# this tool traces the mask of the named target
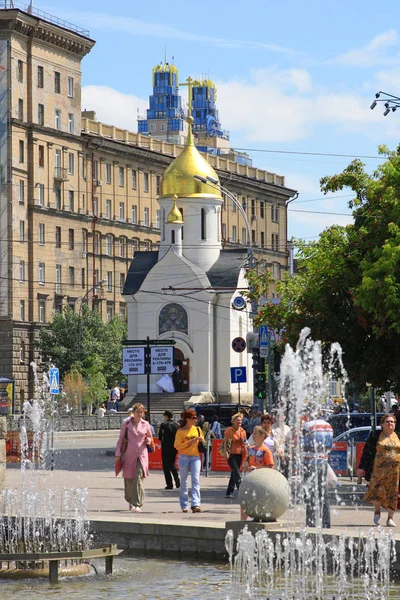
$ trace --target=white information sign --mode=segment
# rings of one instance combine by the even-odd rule
[[[171,373],[174,371],[173,356],[173,346],[154,346],[150,348],[151,356],[151,374],[160,374]]]
[[[123,364],[121,372],[127,375],[140,375],[145,374],[145,347],[128,347],[123,349]]]

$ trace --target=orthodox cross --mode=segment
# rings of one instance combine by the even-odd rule
[[[188,116],[192,116],[192,91],[194,80],[189,76],[186,81],[185,83],[181,83],[178,85],[183,86],[187,86],[188,88]]]

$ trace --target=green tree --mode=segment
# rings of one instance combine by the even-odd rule
[[[62,378],[74,365],[85,378],[93,365],[93,357],[97,355],[104,366],[103,374],[108,385],[112,384],[115,379],[119,379],[122,365],[122,341],[127,337],[127,323],[116,314],[108,323],[104,322],[98,310],[92,310],[84,303],[79,314],[67,307],[62,313],[55,316],[48,326],[41,328],[38,341],[36,346],[40,353],[43,364],[47,369],[53,362],[59,369]]]
[[[87,370],[87,378],[88,386],[86,392],[83,397],[83,402],[86,407],[93,406],[97,407],[99,406],[108,399],[107,381],[103,373],[104,369],[104,362],[96,353],[91,359],[91,363]]]
[[[343,348],[345,366],[355,387],[360,390],[368,382],[383,390],[391,388],[400,391],[400,151],[392,152],[382,146],[379,151],[387,160],[371,175],[367,174],[361,161],[355,160],[339,175],[326,177],[321,180],[321,189],[326,193],[350,187],[356,195],[349,205],[353,209],[354,223],[345,227],[333,226],[322,233],[318,241],[307,243],[297,241],[299,270],[296,275],[278,284],[281,301],[280,305],[264,304],[257,317],[257,323],[265,323],[281,332],[283,340],[294,345],[302,328],[306,326],[310,327],[313,339],[321,339],[326,351],[332,342],[338,341]]]

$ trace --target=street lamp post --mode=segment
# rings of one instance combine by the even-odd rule
[[[380,91],[375,94],[375,98],[371,104],[370,109],[372,110],[376,107],[379,102],[383,102],[385,109],[383,115],[386,116],[391,112],[395,112],[400,106],[400,97],[395,96],[387,93],[383,91]]]
[[[97,284],[89,289],[82,298],[78,316],[78,361],[80,366],[81,360],[82,349],[81,345],[82,339],[82,321],[81,317],[82,313],[82,308],[84,301],[88,298],[89,294],[97,288],[103,285],[107,281],[104,279]]]

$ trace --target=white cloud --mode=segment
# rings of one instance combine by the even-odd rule
[[[294,50],[277,44],[260,42],[253,40],[230,39],[196,33],[185,30],[181,30],[173,26],[138,20],[133,18],[114,15],[114,14],[82,12],[73,12],[58,10],[57,13],[64,18],[74,22],[79,22],[90,23],[90,27],[101,30],[119,32],[137,36],[154,37],[162,41],[173,39],[206,44],[214,46],[265,50],[286,55],[301,54]],[[203,24],[200,30],[204,30]]]
[[[375,75],[375,90],[387,90],[394,93],[399,92],[400,94],[400,67],[392,69],[379,71]]]
[[[82,110],[95,110],[97,114],[97,120],[105,124],[114,125],[135,132],[137,131],[137,118],[138,112],[143,113],[147,107],[148,102],[133,95],[124,94],[107,86],[100,86],[90,85],[82,87]]]
[[[398,51],[389,53],[386,51],[398,45],[398,33],[393,29],[389,30],[376,36],[367,44],[363,47],[351,50],[346,53],[342,54],[335,58],[332,62],[340,63],[344,65],[362,67],[369,67],[381,64],[395,64],[400,62],[400,55]]]

